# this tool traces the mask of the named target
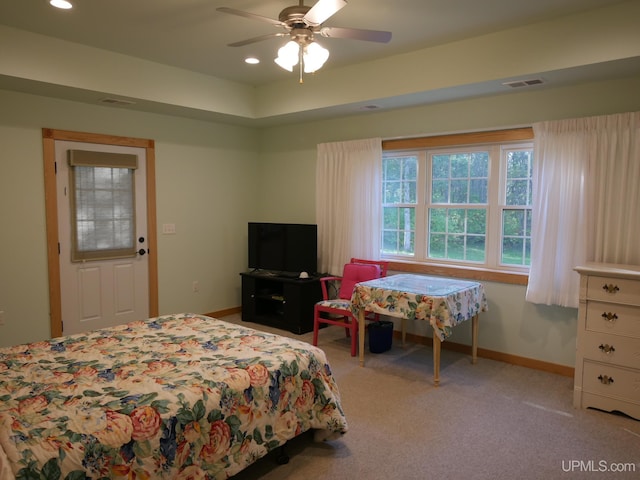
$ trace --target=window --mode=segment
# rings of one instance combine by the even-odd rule
[[[417,181],[418,161],[417,156],[385,157],[383,163],[383,251],[392,252],[398,255],[412,255],[415,251],[415,215],[417,200]]]
[[[506,166],[505,164],[506,179],[503,184],[505,189],[501,206],[502,212],[502,234],[501,263],[505,265],[511,265],[530,266],[531,240],[532,170],[533,152],[531,148],[510,149],[505,152]]]
[[[383,165],[383,213],[382,254],[383,258],[411,260],[418,262],[433,262],[511,270],[525,270],[529,267],[531,244],[532,167],[533,149],[532,143],[492,142],[462,146],[441,144],[437,146],[407,150],[384,148]]]
[[[71,215],[72,215],[72,262],[135,256],[135,214],[134,191],[134,169],[138,167],[136,155],[73,150],[69,150]]]
[[[428,212],[428,257],[432,259],[449,259],[476,262],[484,262],[486,255],[487,197],[489,157],[487,151],[462,151],[458,152],[445,152],[428,154],[430,169]]]

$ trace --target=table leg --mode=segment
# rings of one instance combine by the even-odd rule
[[[433,335],[433,352],[434,374],[434,386],[438,387],[440,380],[440,360],[441,342],[440,338],[436,335],[434,330]]]
[[[359,359],[360,366],[364,366],[364,348],[366,327],[365,318],[365,309],[361,308],[358,313],[358,323]]]
[[[472,364],[477,364],[477,352],[478,338],[479,322],[479,318],[478,313],[472,317]]]

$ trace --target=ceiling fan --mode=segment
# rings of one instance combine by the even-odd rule
[[[293,71],[293,67],[300,62],[300,83],[302,83],[302,74],[303,70],[308,73],[317,71],[328,58],[329,52],[315,42],[315,36],[318,35],[329,38],[343,38],[386,43],[391,40],[391,32],[384,31],[322,26],[322,24],[347,4],[346,0],[319,0],[312,7],[304,5],[303,0],[299,0],[299,4],[285,8],[280,12],[277,20],[259,15],[226,7],[219,7],[218,11],[264,22],[284,29],[284,31],[263,35],[228,44],[232,47],[238,47],[265,40],[281,37],[289,37],[290,41],[278,51],[279,56],[275,59],[276,63],[286,70]]]

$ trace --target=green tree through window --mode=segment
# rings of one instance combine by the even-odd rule
[[[415,238],[415,212],[417,200],[416,192],[417,184],[417,158],[413,156],[385,157],[383,173],[383,251],[395,255],[410,255],[414,252]]]
[[[530,265],[531,237],[532,176],[533,151],[529,149],[506,151],[506,178],[504,206],[502,212],[502,238],[501,261],[504,265]]]

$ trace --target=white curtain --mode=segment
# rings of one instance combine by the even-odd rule
[[[319,144],[317,150],[316,187],[316,220],[318,227],[319,271],[341,275],[343,266],[353,257],[372,259],[379,259],[382,215],[381,208],[382,142],[380,138]]]
[[[640,251],[638,247],[640,235],[640,134],[640,112],[555,121],[534,124],[534,193],[531,264],[526,299],[534,303],[578,307],[579,277],[573,268],[587,261],[640,265]]]

